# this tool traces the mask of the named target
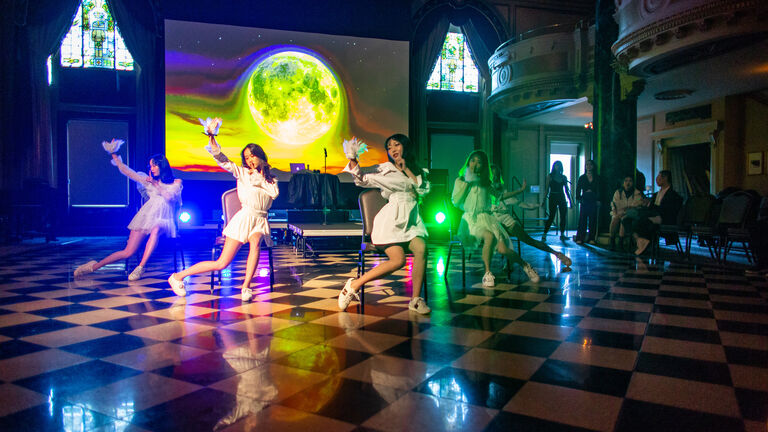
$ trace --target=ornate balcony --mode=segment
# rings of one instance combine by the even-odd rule
[[[768,35],[768,0],[615,0],[617,8],[615,18],[619,26],[619,36],[612,49],[619,62],[628,67],[631,74],[646,77],[660,74],[675,68],[734,50],[765,39]]]
[[[492,77],[492,89],[488,101],[491,108],[501,117],[513,119],[522,119],[566,105],[585,96],[591,96],[593,77],[594,28],[580,23],[576,25],[556,25],[532,30],[500,45],[488,61]]]

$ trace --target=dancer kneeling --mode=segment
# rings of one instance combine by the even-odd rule
[[[125,249],[113,253],[99,261],[90,261],[78,267],[74,272],[74,276],[78,277],[95,271],[108,264],[131,257],[139,247],[144,238],[148,236],[143,255],[138,266],[130,273],[128,280],[135,281],[142,277],[145,267],[157,244],[160,234],[165,234],[169,237],[176,237],[175,211],[181,204],[182,183],[180,179],[175,179],[168,161],[165,156],[158,154],[151,157],[149,163],[150,175],[140,172],[136,172],[123,163],[121,158],[115,153],[121,144],[122,140],[112,140],[111,143],[104,143],[105,150],[109,144],[114,145],[110,150],[113,165],[117,166],[120,172],[137,183],[142,194],[148,197],[128,226],[130,233]]]
[[[241,152],[242,166],[238,166],[232,162],[222,153],[213,133],[209,133],[209,144],[206,148],[216,160],[218,165],[232,174],[237,180],[237,193],[242,207],[229,221],[223,232],[226,239],[220,255],[216,261],[206,261],[200,262],[183,271],[170,275],[168,282],[176,295],[185,296],[186,292],[184,278],[188,276],[223,269],[229,265],[242,245],[248,241],[250,246],[242,288],[241,297],[243,301],[250,301],[252,297],[250,284],[258,264],[260,253],[260,244],[263,239],[268,246],[272,245],[267,213],[279,192],[277,181],[271,174],[266,154],[260,146],[252,143],[245,146]]]
[[[389,201],[374,218],[371,236],[372,243],[385,252],[389,259],[357,278],[349,278],[339,295],[338,303],[340,310],[346,310],[353,298],[358,300],[357,291],[366,283],[388,275],[404,266],[406,262],[406,249],[413,253],[413,263],[411,272],[412,288],[412,298],[409,304],[409,309],[421,314],[432,312],[420,295],[425,273],[427,248],[426,244],[427,230],[418,212],[418,199],[429,192],[430,185],[426,178],[427,171],[423,169],[416,163],[411,142],[407,136],[400,134],[394,134],[385,141],[389,162],[369,167],[360,167],[357,158],[362,153],[365,145],[354,139],[350,142],[345,142],[345,153],[350,162],[343,170],[352,174],[356,185],[363,187],[380,189],[383,197]]]
[[[534,269],[517,254],[512,249],[511,241],[504,228],[492,213],[493,208],[492,199],[497,192],[492,188],[488,157],[483,150],[476,150],[470,154],[460,172],[460,176],[456,179],[452,195],[452,201],[454,205],[464,211],[462,218],[469,232],[469,241],[473,238],[483,242],[482,258],[485,266],[485,274],[482,281],[483,286],[490,287],[495,286],[495,278],[491,270],[491,260],[495,249],[513,263],[519,263],[532,282],[536,283],[541,279]]]

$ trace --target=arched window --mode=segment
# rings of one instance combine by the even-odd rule
[[[116,24],[110,12],[105,0],[82,0],[69,31],[62,43],[60,50],[60,63],[62,67],[77,68],[99,68],[123,70],[134,70],[134,60],[127,48]]]
[[[429,90],[439,90],[463,92],[478,92],[478,70],[473,60],[464,35],[457,27],[451,26],[446,36],[440,56],[437,60],[426,87]]]

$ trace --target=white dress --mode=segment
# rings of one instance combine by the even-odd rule
[[[430,189],[430,185],[423,175],[418,175],[416,183],[389,161],[381,164],[369,167],[362,167],[358,164],[353,168],[348,164],[343,171],[353,175],[355,184],[362,187],[380,189],[382,195],[388,202],[379,212],[374,219],[371,237],[372,244],[382,245],[408,242],[417,237],[428,237],[427,230],[418,212],[418,197],[426,195]],[[429,173],[424,169],[424,174]]]
[[[175,221],[176,211],[181,205],[181,195],[182,185],[180,179],[176,179],[173,183],[167,184],[159,181],[154,183],[147,180],[148,175],[143,173],[137,173],[126,165],[119,159],[114,159],[120,172],[139,184],[139,189],[143,197],[148,197],[129,224],[128,229],[145,233],[150,233],[155,227],[160,227],[159,232],[170,237],[176,237],[176,225]]]
[[[468,183],[459,177],[455,182],[452,197],[452,201],[454,205],[464,211],[462,219],[465,223],[459,227],[459,236],[463,237],[463,241],[471,244],[474,240],[481,241],[483,232],[487,231],[491,232],[499,243],[505,244],[508,248],[512,247],[511,239],[502,225],[493,214],[493,190],[489,187],[483,187],[477,182]]]
[[[260,172],[239,166],[232,162],[218,149],[214,151],[209,145],[205,148],[213,155],[220,167],[233,174],[237,181],[237,194],[242,207],[229,221],[223,232],[225,236],[246,244],[251,236],[257,233],[261,233],[267,246],[273,245],[270,233],[270,227],[267,219],[268,211],[271,207],[273,201],[279,194],[277,180],[270,184]]]

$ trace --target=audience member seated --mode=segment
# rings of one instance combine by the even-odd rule
[[[661,170],[656,178],[656,182],[660,189],[649,200],[645,200],[642,206],[637,208],[637,211],[625,218],[625,224],[631,223],[633,235],[637,245],[635,255],[641,255],[647,248],[655,234],[660,224],[673,225],[677,223],[677,218],[682,205],[682,197],[671,188],[671,172],[667,170]]]
[[[626,216],[629,209],[640,207],[643,202],[643,196],[641,192],[634,187],[634,182],[632,176],[626,176],[623,181],[622,186],[616,190],[613,196],[611,204],[610,241],[610,248],[614,250],[617,233],[619,238],[619,245],[623,245],[625,235],[629,234],[626,230],[624,224],[621,223]]]

